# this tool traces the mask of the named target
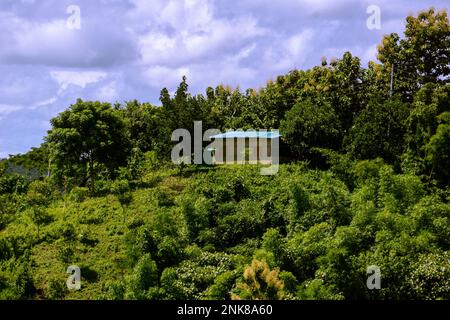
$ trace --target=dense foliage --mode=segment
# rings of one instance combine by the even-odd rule
[[[166,88],[161,91],[161,107],[135,101],[115,105],[79,100],[51,121],[52,127],[41,146],[24,155],[13,156],[0,162],[0,299],[392,299],[450,299],[450,77],[450,29],[447,14],[430,9],[407,18],[405,38],[392,34],[384,37],[379,47],[379,61],[363,69],[358,58],[349,53],[308,70],[294,70],[257,90],[249,89],[244,92],[225,86],[207,89],[205,95],[191,96],[185,76],[172,97]],[[170,162],[171,134],[177,127],[193,131],[194,121],[203,121],[203,129],[280,128],[286,149],[281,151],[284,161],[277,175],[261,176],[258,165],[178,166]],[[71,264],[81,267],[82,289],[68,292],[66,270]],[[381,272],[381,290],[369,290],[366,284],[368,266],[378,266]],[[390,77],[394,69],[394,94],[390,96]]]

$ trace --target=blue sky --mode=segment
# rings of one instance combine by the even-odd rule
[[[320,63],[321,57],[340,57],[346,50],[361,58],[363,65],[376,58],[376,46],[384,34],[395,32],[402,34],[406,15],[433,6],[438,9],[446,9],[446,1],[351,0],[79,0],[0,0],[0,158],[11,154],[22,153],[40,144],[49,127],[49,120],[78,99],[120,102],[132,99],[158,104],[159,92],[165,86],[173,93],[184,74],[188,77],[191,93],[201,93],[209,86],[228,84],[242,88],[262,86],[270,79],[294,69],[306,69]],[[366,11],[370,5],[377,5],[381,11],[381,28],[370,30],[365,24],[370,15]],[[72,11],[66,11],[71,4],[80,8],[80,28],[69,28],[66,21],[76,21]]]

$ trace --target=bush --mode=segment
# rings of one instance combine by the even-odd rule
[[[98,180],[96,181],[95,182],[95,192],[93,195],[100,197],[105,196],[111,193],[113,182],[109,180]]]
[[[408,278],[408,281],[413,289],[415,299],[428,300],[432,300],[441,299],[445,300],[450,298],[450,280],[449,255],[444,252],[437,253],[425,254],[420,255],[417,261],[413,264],[411,273]]]
[[[56,233],[57,231],[57,234],[58,238],[67,241],[71,241],[75,240],[76,236],[76,230],[74,225],[70,223],[64,223],[58,227]]]
[[[270,270],[268,264],[264,261],[253,260],[251,264],[245,268],[243,275],[243,280],[237,284],[235,292],[232,296],[232,300],[278,300],[283,298],[285,294],[284,289],[284,282],[279,277],[279,269]]]
[[[140,258],[138,262],[134,268],[133,273],[126,278],[126,286],[125,299],[145,299],[147,292],[150,288],[150,287],[157,286],[158,282],[158,272],[157,267],[155,262],[151,259],[150,254],[146,254]]]
[[[74,251],[71,246],[64,244],[58,250],[58,256],[59,260],[65,264],[68,264],[73,263],[74,255]]]
[[[199,235],[201,231],[208,228],[209,224],[209,202],[204,198],[200,198],[196,200],[189,197],[181,200],[179,204],[181,208],[185,221],[188,230],[188,236],[191,241],[195,241]]]
[[[48,284],[47,287],[45,294],[48,299],[53,300],[59,300],[64,299],[65,296],[67,292],[67,287],[65,281],[61,280],[51,279]]]
[[[137,228],[131,230],[126,234],[125,239],[125,246],[126,244],[128,259],[133,266],[139,259],[143,255],[148,253],[156,257],[157,249],[157,240],[155,236],[151,230],[146,226],[144,225]]]
[[[52,190],[48,180],[34,180],[29,186],[27,193],[28,203],[34,206],[47,206],[52,200]]]
[[[302,300],[343,300],[344,296],[336,292],[335,288],[332,286],[327,286],[322,279],[313,279],[302,284],[297,293],[297,297]]]
[[[8,223],[12,220],[13,216],[13,215],[16,211],[16,208],[14,204],[10,199],[11,198],[7,195],[0,195],[0,230],[1,230],[6,227]]]
[[[88,197],[90,193],[88,188],[82,187],[74,187],[71,191],[69,195],[69,199],[72,201],[79,203],[83,202]]]
[[[180,246],[179,242],[172,238],[165,235],[162,239],[158,245],[158,249],[157,253],[159,268],[163,269],[167,267],[172,266],[178,263],[182,260],[182,249]]]
[[[25,192],[27,188],[27,184],[22,176],[17,174],[10,174],[6,175],[0,176],[0,195],[5,194],[19,193],[23,193]]]
[[[103,295],[102,299],[109,300],[123,300],[124,298],[125,292],[125,288],[124,284],[120,281],[109,281],[104,285],[104,289],[102,290],[106,291]]]
[[[116,180],[112,182],[110,186],[110,192],[113,194],[118,195],[123,194],[129,191],[131,189],[127,180]]]
[[[231,292],[233,288],[238,277],[238,273],[235,271],[227,271],[220,275],[215,278],[214,284],[209,287],[206,293],[206,298],[213,300],[227,300],[231,298]]]
[[[162,188],[156,188],[153,195],[155,200],[156,200],[157,205],[161,207],[166,207],[173,206],[174,204],[174,200],[169,191]]]
[[[0,300],[17,300],[30,298],[34,293],[35,289],[30,271],[30,259],[29,254],[27,254],[17,259],[13,258],[8,260],[0,261]]]

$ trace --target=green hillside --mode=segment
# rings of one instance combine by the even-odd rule
[[[387,298],[448,299],[450,294],[449,277],[450,196],[442,191],[429,192],[419,178],[406,174],[397,174],[380,160],[357,162],[344,173],[334,168],[328,171],[312,170],[301,164],[282,165],[277,176],[260,176],[256,167],[226,167],[186,170],[181,177],[176,170],[165,169],[147,173],[142,182],[145,187],[131,188],[132,201],[122,208],[116,195],[85,197],[87,189],[74,189],[65,199],[56,199],[50,204],[38,235],[31,208],[21,211],[7,227],[0,232],[1,272],[1,298],[13,299],[30,297],[40,299],[225,299],[233,297],[249,298],[254,297],[300,299]],[[82,290],[69,292],[65,285],[68,265],[79,265],[82,273]],[[381,290],[371,291],[366,288],[366,269],[369,264],[381,267],[383,285]],[[262,287],[255,288],[249,267],[253,260],[268,263],[258,267],[273,270],[270,274],[255,270],[257,281]],[[341,180],[343,174],[357,184],[351,189]]]

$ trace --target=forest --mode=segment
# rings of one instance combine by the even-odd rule
[[[114,104],[79,99],[51,120],[51,128],[40,146],[0,161],[0,299],[178,300],[189,299],[216,300],[280,299],[287,300],[359,300],[388,299],[449,300],[450,295],[450,26],[447,13],[430,8],[406,18],[404,35],[390,34],[383,37],[378,47],[378,61],[362,66],[359,58],[347,52],[340,58],[322,58],[319,65],[307,70],[293,70],[270,81],[260,88],[243,90],[225,85],[207,88],[205,94],[191,95],[186,76],[172,95],[165,87],[160,94],[160,106],[135,100]],[[194,121],[202,121],[204,129],[279,129],[286,149],[277,175],[261,176],[258,165],[178,165],[171,162],[171,133],[178,127],[193,131]],[[81,273],[81,290],[69,290],[66,283],[68,266],[79,266]],[[377,266],[381,273],[381,287],[373,290],[367,287],[368,266]]]

